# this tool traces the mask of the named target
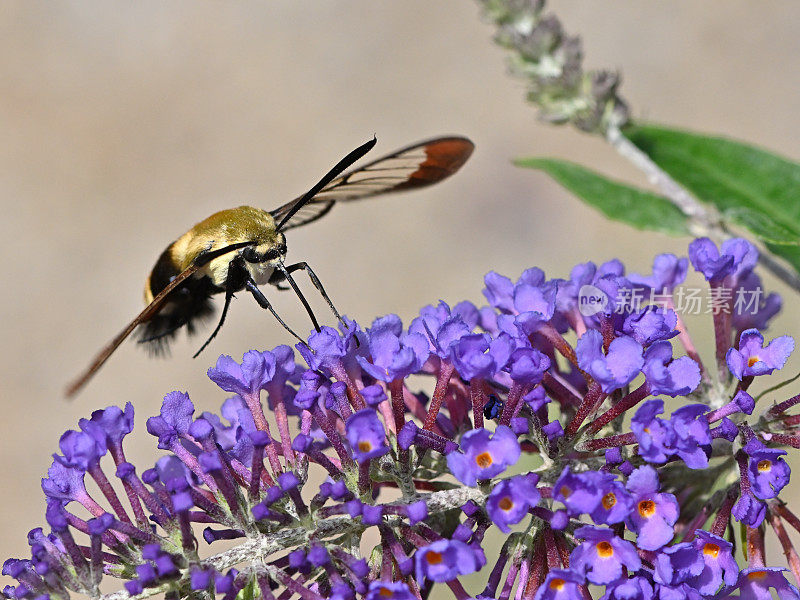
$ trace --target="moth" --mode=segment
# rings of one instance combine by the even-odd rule
[[[273,210],[244,206],[219,211],[200,222],[174,241],[161,253],[145,284],[145,308],[124,329],[99,351],[90,364],[66,389],[66,397],[74,397],[126,339],[137,329],[140,334],[140,342],[158,351],[166,348],[178,331],[184,328],[191,334],[195,333],[198,324],[214,312],[212,296],[222,293],[224,300],[218,324],[195,356],[202,352],[221,329],[235,293],[246,290],[262,308],[269,311],[287,331],[303,342],[277,313],[259,287],[265,284],[294,291],[318,332],[321,327],[292,275],[298,271],[304,271],[336,317],[341,318],[317,276],[305,261],[286,265],[286,231],[316,221],[328,213],[336,203],[425,187],[443,180],[459,170],[473,152],[474,144],[464,136],[434,138],[408,146],[350,171],[344,172],[374,147],[377,141],[373,138],[346,155],[305,194]]]

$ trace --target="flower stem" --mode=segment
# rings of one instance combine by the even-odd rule
[[[450,362],[442,359],[436,385],[424,423],[423,429],[430,431],[435,424],[437,416],[444,399],[450,379],[454,371],[454,365]]]

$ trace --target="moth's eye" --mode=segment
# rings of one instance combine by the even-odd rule
[[[246,261],[251,262],[258,262],[259,258],[254,248],[252,247],[247,247],[242,250],[241,255]]]

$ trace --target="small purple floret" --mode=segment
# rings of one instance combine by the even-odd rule
[[[421,586],[426,578],[436,582],[443,582],[450,581],[461,575],[472,573],[479,569],[480,565],[475,552],[471,547],[461,541],[444,539],[432,543],[417,550],[415,557],[415,575],[418,582]]]
[[[470,486],[475,486],[478,480],[490,479],[504,471],[507,467],[516,463],[521,455],[521,450],[516,436],[508,426],[499,425],[493,435],[485,428],[474,429],[464,434],[461,440],[461,448],[462,452],[454,451],[447,454],[448,467],[455,477],[464,484]]]
[[[536,482],[539,478],[534,473],[527,476],[518,476],[500,481],[493,489],[487,500],[486,509],[490,517],[500,530],[506,533],[511,531],[509,525],[520,522],[527,513],[529,508],[539,503],[540,495],[536,487]]]
[[[794,341],[792,337],[786,335],[775,338],[765,347],[763,335],[756,329],[748,329],[741,333],[738,348],[729,348],[726,357],[727,364],[731,372],[737,379],[741,380],[745,377],[771,374],[774,370],[782,368],[794,348]]]
[[[626,522],[630,530],[638,534],[637,546],[644,550],[657,550],[666,544],[674,537],[674,527],[679,515],[679,504],[674,495],[667,493],[658,493],[659,485],[657,472],[653,467],[644,466],[634,470],[629,477],[626,487],[633,497],[635,505]]]
[[[390,451],[386,443],[386,436],[384,428],[374,409],[366,408],[355,413],[349,417],[346,424],[347,436],[355,459],[360,462],[385,455]]]
[[[608,584],[618,579],[622,574],[622,568],[626,566],[627,570],[636,571],[641,567],[641,561],[633,544],[614,535],[613,530],[589,526],[584,526],[575,530],[575,536],[585,540],[572,551],[570,558],[570,569],[585,575],[590,582],[599,585]]]
[[[603,354],[603,338],[599,331],[590,329],[581,336],[577,343],[576,351],[580,368],[589,373],[601,386],[604,392],[609,393],[630,383],[639,373],[644,363],[642,346],[632,338],[625,336],[615,338],[611,343],[607,354]]]

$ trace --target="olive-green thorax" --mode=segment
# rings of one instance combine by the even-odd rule
[[[284,241],[283,235],[277,232],[275,221],[269,212],[255,207],[243,206],[217,212],[197,224],[167,247],[156,263],[146,283],[145,290],[145,302],[149,304],[157,293],[167,285],[171,279],[191,265],[201,252],[208,252],[241,242],[254,242],[254,248],[260,255]],[[215,285],[221,286],[224,282],[231,256],[225,255],[212,261],[197,273],[197,277],[208,276]]]

